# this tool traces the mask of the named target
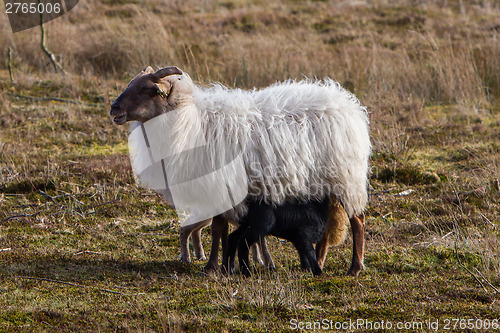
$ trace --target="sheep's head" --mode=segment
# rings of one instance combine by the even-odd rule
[[[111,106],[110,115],[114,117],[112,121],[120,126],[128,121],[136,121],[145,122],[159,115],[174,109],[180,104],[192,101],[193,88],[193,84],[189,76],[176,67],[169,67],[161,69],[155,72],[151,67],[147,67],[137,76],[131,81],[125,91],[115,100]]]

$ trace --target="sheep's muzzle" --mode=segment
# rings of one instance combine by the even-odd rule
[[[120,107],[115,105],[115,103],[113,103],[111,107],[111,109],[109,113],[112,116],[114,116],[113,121],[115,124],[119,125],[123,125],[127,120],[127,116],[126,112],[120,109]]]

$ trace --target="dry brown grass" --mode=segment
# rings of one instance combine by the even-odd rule
[[[180,2],[140,1],[122,1],[118,2],[90,1],[80,4],[69,14],[48,24],[50,48],[61,57],[66,69],[75,73],[101,74],[121,78],[124,73],[135,74],[147,64],[160,66],[168,64],[178,65],[205,82],[214,80],[243,87],[263,86],[275,81],[291,78],[331,76],[353,87],[356,93],[374,103],[394,96],[400,100],[415,98],[446,103],[458,101],[483,101],[487,94],[498,95],[499,80],[498,67],[498,23],[499,7],[492,2],[466,3],[461,10],[452,2],[442,7],[438,4],[427,3],[417,6],[410,1],[400,1],[390,7],[380,3],[335,4],[324,2],[290,2],[285,5],[281,1],[223,2],[212,1],[198,2],[193,0]],[[46,64],[37,43],[39,34],[36,28],[13,35],[9,32],[6,17],[2,15],[1,24],[6,32],[0,39],[0,47],[6,50],[9,45],[15,46],[17,64],[43,69]]]
[[[176,64],[202,83],[219,81],[227,85],[247,88],[264,86],[278,80],[308,77],[332,77],[354,91],[371,112],[375,137],[382,144],[399,140],[401,136],[396,123],[420,125],[427,120],[421,110],[429,104],[460,104],[472,112],[482,111],[489,103],[496,103],[500,95],[500,50],[498,18],[500,14],[499,6],[490,1],[473,2],[427,2],[417,5],[410,1],[397,1],[388,5],[381,2],[335,3],[323,2],[290,2],[285,5],[279,1],[226,2],[210,1],[198,2],[193,0],[180,2],[90,1],[80,4],[69,14],[48,24],[50,48],[60,59],[67,71],[79,82],[73,85],[73,78],[51,78],[68,86],[72,96],[81,97],[82,81],[91,82],[96,75],[100,76],[100,98],[108,101],[116,96],[126,81],[147,65],[160,66]],[[16,81],[30,81],[29,73],[51,71],[38,45],[39,35],[38,27],[15,35],[9,32],[6,17],[2,15],[0,22],[7,32],[0,37],[0,48],[15,47]],[[7,62],[1,61],[0,68]]]

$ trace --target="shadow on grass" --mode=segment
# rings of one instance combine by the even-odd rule
[[[68,256],[54,254],[29,259],[12,256],[8,262],[4,261],[0,268],[0,276],[12,276],[33,277],[58,280],[70,281],[76,283],[81,283],[87,285],[93,281],[99,281],[111,283],[125,282],[131,282],[143,280],[149,280],[154,281],[158,279],[165,279],[184,275],[197,276],[202,269],[195,264],[185,264],[177,260],[162,260],[141,261],[124,258],[115,259],[95,258],[88,258],[79,257],[74,255]]]

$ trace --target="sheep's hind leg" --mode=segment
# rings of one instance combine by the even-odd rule
[[[358,216],[353,216],[350,220],[352,230],[353,238],[353,252],[352,263],[346,275],[353,276],[358,276],[360,271],[364,269],[363,261],[364,255],[364,224],[365,216],[363,212]]]
[[[328,251],[329,244],[328,239],[329,238],[325,235],[321,238],[320,242],[316,243],[316,255],[318,264],[321,269],[322,267],[323,269],[326,258]]]

